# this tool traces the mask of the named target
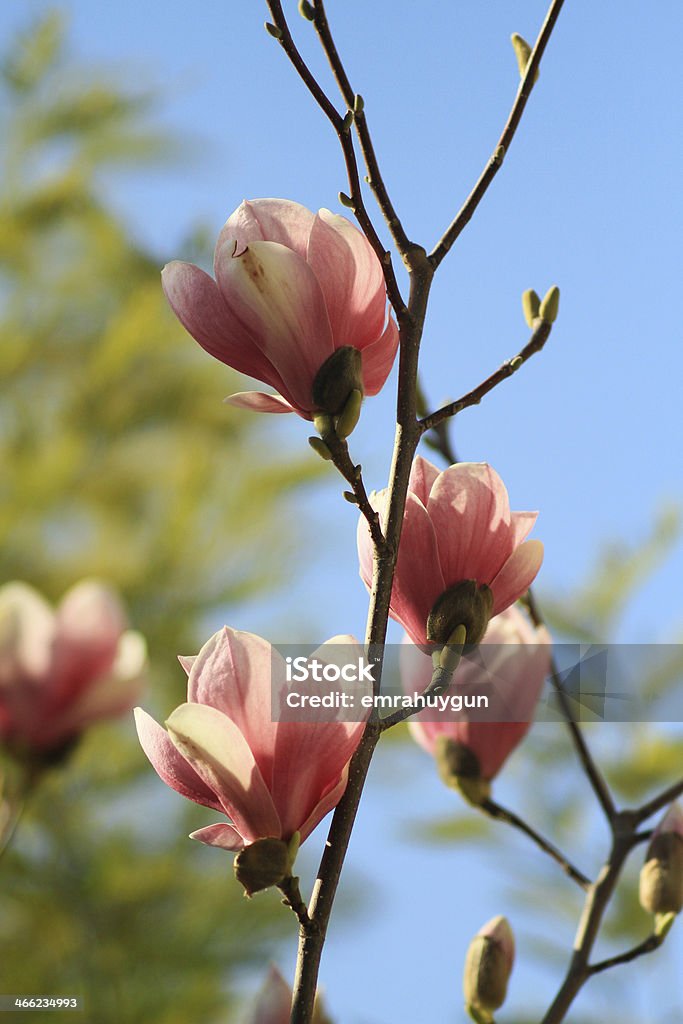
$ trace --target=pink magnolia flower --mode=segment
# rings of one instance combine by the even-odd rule
[[[0,588],[0,741],[17,755],[45,755],[59,752],[93,722],[118,715],[130,709],[140,691],[146,663],[146,646],[141,634],[126,629],[125,613],[117,596],[110,588],[94,581],[82,581],[68,591],[55,612],[36,590],[23,583],[13,582]]]
[[[551,638],[545,627],[534,627],[518,609],[511,607],[491,621],[474,660],[463,659],[445,696],[469,693],[489,696],[489,708],[485,711],[481,709],[443,712],[431,709],[420,712],[408,725],[412,736],[429,754],[434,755],[438,744],[449,740],[475,754],[481,778],[488,781],[495,777],[510,754],[528,732],[544,682],[550,670]],[[432,659],[407,639],[399,655],[403,689],[409,693],[422,693],[430,682],[433,670]]]
[[[245,200],[227,221],[217,240],[214,262],[215,280],[193,264],[175,261],[163,268],[162,284],[169,303],[182,324],[207,352],[236,370],[272,386],[278,395],[248,392],[230,396],[231,404],[262,412],[295,412],[309,421],[317,410],[337,415],[353,387],[371,396],[381,389],[393,364],[398,342],[398,330],[392,319],[386,317],[386,294],[381,264],[364,236],[347,219],[322,208],[317,215],[295,202],[278,199]],[[343,348],[349,360],[340,355],[332,366],[337,407],[324,407],[315,386],[322,365]]]
[[[471,644],[480,641],[489,618],[498,614],[515,602],[528,588],[540,568],[544,548],[539,540],[524,541],[538,516],[536,512],[510,512],[507,492],[499,476],[486,463],[458,463],[441,472],[427,460],[418,455],[412,468],[391,601],[391,616],[403,626],[414,643],[425,646],[432,642],[445,643],[451,630],[462,624],[467,627],[467,642]],[[358,528],[358,543],[361,577],[370,590],[372,580],[373,546],[365,518],[361,517]],[[435,608],[448,612],[449,599],[455,595],[455,607],[445,636],[438,638],[428,630],[428,619]],[[373,506],[385,518],[387,490],[370,495]],[[466,584],[464,602],[456,593],[461,584]],[[472,597],[478,600],[478,606],[470,612],[467,606]]]
[[[186,797],[228,815],[230,823],[217,823],[194,832],[191,838],[235,852],[266,837],[288,841],[298,831],[302,842],[341,798],[347,783],[349,761],[360,740],[365,722],[336,721],[326,708],[306,720],[272,721],[279,709],[270,709],[273,692],[281,700],[285,688],[285,660],[268,642],[255,635],[225,627],[209,639],[196,658],[180,659],[188,673],[188,702],[177,708],[166,721],[167,732],[139,707],[135,712],[138,733],[142,747],[162,781]],[[363,655],[352,636],[335,637],[318,650],[318,659],[325,662],[327,645],[347,645],[352,657]]]

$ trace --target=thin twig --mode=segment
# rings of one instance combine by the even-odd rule
[[[577,869],[561,851],[542,836],[531,826],[515,813],[490,799],[486,799],[479,805],[482,811],[494,819],[503,821],[522,832],[528,837],[542,850],[558,863],[565,873],[583,889],[587,890],[591,884],[590,879]]]
[[[338,111],[320,85],[304,60],[295,44],[286,18],[282,9],[281,0],[265,0],[279,34],[278,41],[301,79],[334,128],[340,143],[345,163],[354,213],[363,232],[373,248],[382,265],[388,297],[395,311],[400,324],[407,311],[406,305],[396,280],[390,253],[383,244],[367,212],[363,198],[358,167],[349,122]]]
[[[302,898],[299,885],[299,877],[288,876],[278,886],[283,896],[283,903],[291,909],[297,917],[302,929],[310,928],[311,924],[306,905]]]
[[[634,813],[639,824],[673,802],[683,793],[683,779],[682,779],[668,787],[657,796],[640,807]]]
[[[613,825],[618,813],[610,791],[602,774],[591,754],[579,725],[574,719],[572,709],[557,667],[554,656],[551,660],[550,679],[558,698],[563,716],[569,730],[577,753],[585,773],[609,823]],[[531,587],[525,599],[533,622],[537,627],[545,624]]]
[[[367,182],[373,192],[399,252],[402,256],[409,250],[411,244],[390,198],[379,167],[366,118],[363,101],[357,103],[357,94],[352,87],[330,30],[323,0],[313,0],[313,9],[315,13],[314,25],[346,106],[354,112],[354,122],[368,173]]]
[[[375,548],[382,551],[386,544],[378,512],[374,509],[368,497],[362,475],[362,466],[354,463],[350,456],[347,441],[338,437],[335,433],[324,434],[323,439],[333,457],[333,463],[340,473],[349,484],[357,506],[367,521]]]
[[[600,973],[615,966],[627,963],[632,961],[659,948],[664,942],[666,935],[665,933],[659,934],[653,933],[641,943],[630,950],[592,965],[589,965],[588,970],[590,976]]]
[[[552,324],[546,321],[541,321],[539,325],[534,331],[529,341],[516,356],[505,362],[492,374],[484,381],[475,388],[460,398],[445,405],[429,415],[424,415],[420,421],[420,427],[424,431],[435,429],[444,421],[453,417],[465,409],[479,404],[487,394],[505,380],[512,376],[528,359],[542,350],[552,330]]]
[[[499,170],[508,152],[532,90],[539,65],[565,0],[553,0],[550,6],[519,87],[516,98],[505,126],[491,157],[475,186],[463,206],[429,256],[435,269],[447,254],[464,228],[469,222],[479,204]]]

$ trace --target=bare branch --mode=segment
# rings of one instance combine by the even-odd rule
[[[532,356],[542,350],[552,330],[552,325],[546,321],[541,321],[526,346],[515,356],[501,365],[498,369],[479,385],[456,401],[447,404],[433,413],[426,415],[419,421],[423,431],[434,429],[446,419],[453,417],[468,407],[478,405],[485,396],[502,382],[510,377]]]
[[[461,209],[431,253],[429,257],[435,269],[439,265],[472,217],[475,211],[501,166],[508,152],[532,90],[539,65],[565,0],[553,0],[529,60],[514,103],[505,126],[491,157],[475,186]]]

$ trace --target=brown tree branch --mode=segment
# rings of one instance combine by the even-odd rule
[[[346,106],[354,112],[354,122],[368,173],[367,182],[373,192],[399,252],[402,257],[411,248],[411,244],[390,198],[379,167],[367,122],[363,102],[352,87],[330,30],[323,0],[313,0],[314,25]]]
[[[471,218],[500,168],[509,149],[527,104],[541,60],[562,8],[564,0],[553,0],[547,14],[518,89],[517,95],[506,124],[490,159],[476,184],[463,206],[429,256],[433,266],[437,268]]]
[[[363,232],[373,248],[382,265],[388,297],[396,313],[399,325],[406,313],[406,306],[396,279],[391,259],[391,254],[384,246],[368,214],[363,199],[359,173],[351,132],[351,118],[341,115],[317,81],[296,47],[286,18],[282,9],[281,0],[265,0],[278,33],[276,37],[297,73],[334,128],[340,144],[345,162],[353,211]]]
[[[578,870],[560,850],[547,840],[517,814],[490,799],[485,799],[479,806],[483,812],[494,819],[503,821],[522,832],[555,861],[572,880],[586,891],[590,886],[590,881],[582,872]]]
[[[478,405],[485,396],[502,382],[510,377],[532,356],[541,351],[550,335],[553,325],[546,321],[541,321],[534,331],[529,341],[516,356],[505,362],[492,374],[484,381],[475,388],[460,398],[421,418],[420,425],[423,432],[437,428],[443,421],[453,417],[468,407]]]

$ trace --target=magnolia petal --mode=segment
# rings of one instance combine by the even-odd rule
[[[148,714],[139,707],[134,709],[135,722],[139,740],[144,752],[162,781],[182,795],[195,802],[220,811],[224,809],[216,794],[209,788],[175,747],[165,730]]]
[[[216,254],[229,239],[237,244],[238,253],[255,241],[274,241],[291,249],[304,259],[306,255],[309,238],[316,215],[300,204],[289,200],[270,198],[245,200],[229,218],[220,233],[216,244]]]
[[[311,818],[317,824],[333,804],[320,811],[323,799],[337,783],[344,769],[359,743],[365,727],[365,722],[336,722],[319,720],[303,722],[280,722],[278,726],[273,773],[272,797],[282,821],[282,836],[289,837]],[[330,714],[329,709],[321,709],[321,719]]]
[[[543,543],[538,540],[529,540],[520,545],[513,553],[490,583],[494,598],[493,615],[497,615],[516,601],[526,592],[538,573],[543,559]]]
[[[137,631],[128,631],[121,636],[114,664],[110,672],[91,681],[76,699],[68,703],[61,713],[52,718],[48,732],[56,738],[74,735],[82,731],[86,726],[110,717],[115,717],[129,711],[141,694],[147,662],[147,648],[145,638]]]
[[[428,460],[418,454],[415,459],[412,466],[409,483],[409,491],[413,493],[422,503],[427,508],[429,496],[432,488],[440,473],[439,469]]]
[[[286,386],[276,389],[303,408],[312,408],[311,388],[317,372],[334,349],[332,336],[322,291],[316,276],[303,258],[277,242],[253,242],[243,251],[234,252],[229,243],[216,251],[216,271],[218,284],[225,303],[254,340],[259,349],[286,382]]]
[[[212,825],[201,828],[192,832],[189,837],[208,845],[217,847],[234,852],[238,852],[244,848],[244,841],[236,829],[230,825],[223,823],[217,823]]]
[[[446,587],[465,579],[474,579],[480,584],[490,584],[513,551],[508,496],[504,484],[496,472],[486,463],[458,463],[441,473],[432,487],[428,502],[428,510],[437,539],[440,561]]]
[[[55,631],[55,616],[51,607],[35,589],[19,581],[6,584],[0,588],[0,688],[16,686],[17,680],[27,676],[37,681],[48,671],[51,657],[51,647]]]
[[[434,604],[447,585],[443,575],[439,559],[438,540],[429,515],[421,501],[409,492],[406,501],[403,526],[391,598],[391,616],[401,623],[416,643],[425,643],[427,619]]]
[[[376,395],[384,385],[393,365],[399,341],[399,331],[391,316],[385,329],[378,339],[363,349],[362,354],[362,362],[363,382],[365,393],[370,396]]]
[[[512,536],[513,547],[516,547],[525,540],[533,527],[538,517],[538,512],[534,511],[523,511],[519,512],[511,512]]]
[[[289,1024],[291,1009],[292,991],[276,967],[271,966],[265,981],[244,1024]]]
[[[249,747],[266,785],[270,786],[273,769],[273,756],[277,726],[273,719],[271,689],[273,665],[277,665],[276,672],[284,680],[284,663],[267,641],[253,634],[224,627],[212,636],[203,646],[194,662],[188,681],[188,700],[197,704],[207,705],[220,711],[234,723]],[[275,686],[280,684],[276,675]]]
[[[341,799],[346,789],[348,783],[349,765],[347,764],[343,770],[340,777],[329,790],[317,803],[309,816],[299,829],[302,842],[306,839],[329,812],[335,808]]]
[[[361,350],[376,341],[382,333],[385,321],[386,295],[384,279],[380,263],[371,247],[361,232],[342,216],[333,214],[328,210],[321,210],[314,220],[310,234],[306,258],[320,283],[324,295],[336,348],[349,345]]]
[[[205,705],[186,703],[177,708],[165,723],[172,742],[204,782],[219,798],[224,810],[246,842],[268,836],[277,837],[281,836],[281,826],[273,802],[246,740],[236,725],[220,711]]]
[[[295,412],[299,411],[286,400],[282,396],[253,391],[235,393],[227,397],[224,402],[232,406],[260,413],[273,413],[278,414]]]
[[[178,660],[188,676],[189,676],[193,665],[196,660],[196,656],[187,656],[177,655]]]
[[[175,314],[185,328],[208,353],[239,372],[265,382],[279,390],[283,387],[280,376],[254,341],[249,332],[226,305],[214,280],[197,266],[174,260],[165,267],[162,273],[162,286],[168,301]]]

